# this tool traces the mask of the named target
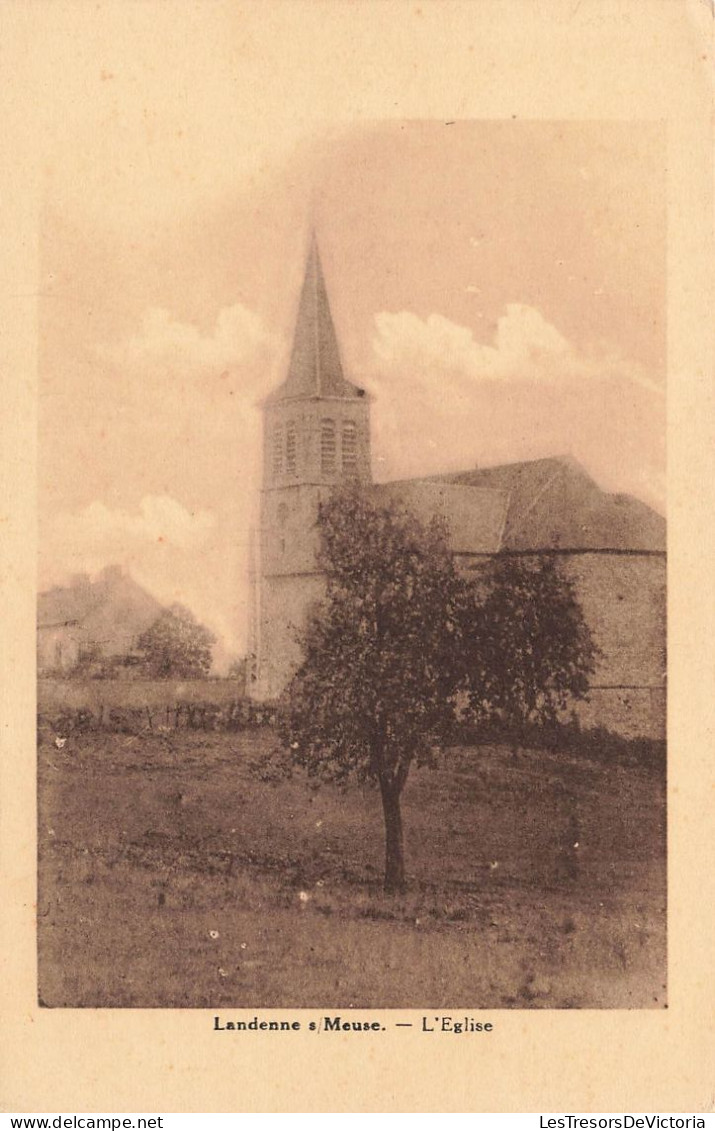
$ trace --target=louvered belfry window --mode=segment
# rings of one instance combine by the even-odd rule
[[[297,473],[297,438],[296,427],[293,422],[289,422],[286,431],[286,471],[289,476],[295,476]]]
[[[357,476],[357,433],[355,423],[347,421],[343,423],[342,432],[342,467],[343,473],[346,478],[352,479]]]
[[[325,419],[321,423],[321,437],[320,448],[321,470],[321,474],[331,476],[335,474],[336,468],[336,431],[334,420]]]
[[[272,466],[273,476],[277,478],[283,474],[283,429],[281,423],[276,423],[273,428],[272,439]]]

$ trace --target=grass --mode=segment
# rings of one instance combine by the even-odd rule
[[[381,891],[383,836],[379,799],[371,789],[312,788],[303,776],[271,783],[255,768],[275,737],[265,729],[235,734],[184,731],[138,736],[99,732],[70,735],[61,750],[47,733],[39,743],[39,990],[41,1003],[55,1007],[366,1008],[659,1008],[665,1004],[665,804],[663,775],[647,767],[603,762],[566,753],[527,752],[515,765],[503,746],[461,747],[447,752],[439,769],[412,773],[403,803],[409,888],[403,897],[387,897]]]

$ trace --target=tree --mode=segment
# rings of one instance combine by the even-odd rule
[[[325,599],[315,611],[302,640],[304,660],[289,687],[282,727],[295,761],[320,777],[341,781],[351,776],[379,787],[385,826],[385,889],[392,892],[405,887],[401,796],[412,764],[433,764],[435,748],[447,740],[453,725],[455,699],[463,673],[460,639],[468,588],[455,569],[443,526],[436,521],[426,527],[405,512],[372,504],[357,488],[336,494],[320,508],[318,523],[321,539],[319,560],[327,580]]]
[[[206,678],[212,662],[212,648],[216,639],[207,628],[200,624],[189,610],[177,604],[163,610],[155,621],[140,637],[137,646],[145,672],[155,678],[165,679],[176,678]]]
[[[482,579],[487,594],[472,605],[465,633],[471,709],[476,721],[501,722],[515,740],[514,757],[525,742],[529,725],[553,725],[570,700],[585,698],[598,653],[572,583],[565,575],[554,555],[502,555],[493,558]]]

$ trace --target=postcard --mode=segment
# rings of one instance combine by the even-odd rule
[[[5,1111],[432,1111],[712,1111],[709,957],[711,650],[712,351],[708,352],[712,287],[711,12],[701,3],[287,3],[8,4],[3,16],[10,83],[4,156],[8,391],[2,415],[8,453],[5,694],[6,1019]]]

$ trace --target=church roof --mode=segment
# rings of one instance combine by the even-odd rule
[[[474,487],[445,481],[405,480],[372,485],[370,489],[373,500],[379,504],[397,503],[415,515],[425,525],[436,515],[446,522],[451,549],[456,553],[494,553],[499,550],[509,502],[509,494],[504,490]]]
[[[345,379],[335,330],[332,318],[317,242],[314,235],[311,241],[297,315],[291,355],[286,379],[268,398],[269,402],[292,398],[325,397],[354,398],[363,397],[366,393]]]
[[[600,549],[660,552],[666,549],[666,523],[662,516],[631,495],[605,493],[572,457],[556,457],[435,476],[423,481],[457,484],[479,490],[479,496],[488,489],[508,494],[508,504],[500,548],[506,550],[554,549]]]

